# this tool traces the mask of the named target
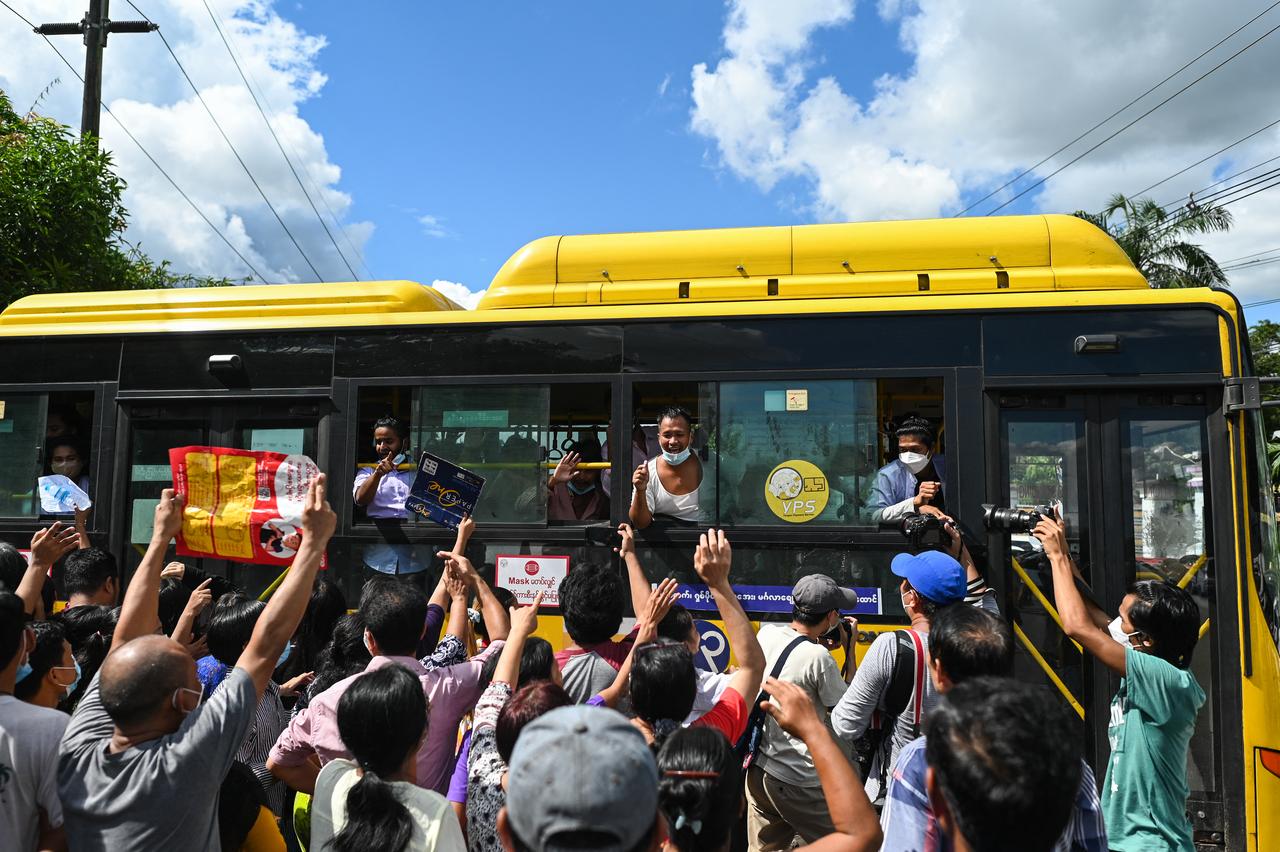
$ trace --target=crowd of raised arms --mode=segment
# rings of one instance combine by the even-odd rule
[[[800,578],[793,588],[791,620],[754,627],[735,594],[732,548],[722,529],[702,532],[692,556],[737,660],[729,672],[711,673],[695,666],[700,635],[671,578],[652,585],[637,556],[631,525],[619,528],[625,574],[605,565],[577,565],[557,589],[568,643],[561,651],[536,634],[541,594],[527,607],[489,583],[465,555],[475,523],[464,517],[452,549],[438,553],[439,581],[428,594],[425,571],[395,544],[365,553],[360,600],[351,602],[319,569],[337,521],[321,475],[309,485],[294,564],[265,603],[166,555],[182,527],[183,499],[167,489],[156,507],[150,544],[125,589],[114,556],[90,545],[82,524],[53,523],[33,536],[29,558],[0,544],[0,850],[308,850],[344,852],[419,850],[911,850],[1195,850],[1186,813],[1186,750],[1204,694],[1188,670],[1200,625],[1190,594],[1168,582],[1137,581],[1113,618],[1094,605],[1068,552],[1064,524],[1050,516],[1037,525],[1065,632],[1122,680],[1111,707],[1109,760],[1101,788],[1082,756],[1085,730],[1055,692],[1012,679],[1014,647],[1010,629],[954,524],[944,525],[951,545],[892,559],[909,627],[880,633],[855,664],[855,594],[821,573]],[[676,411],[659,422],[659,456],[635,468],[630,518],[639,528],[695,503],[700,471],[688,451],[689,417]],[[876,480],[878,507],[885,518],[927,508],[944,518],[942,463],[928,428],[911,424],[898,435],[902,456]],[[381,464],[356,478],[352,497],[374,517],[402,517],[408,484],[397,468],[407,430],[386,419],[374,431]],[[583,448],[548,479],[550,497],[568,515],[599,512],[592,473],[574,470]],[[629,603],[635,626],[620,637]]]

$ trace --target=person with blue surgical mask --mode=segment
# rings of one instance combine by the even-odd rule
[[[400,469],[413,462],[408,443],[409,427],[396,418],[388,416],[375,421],[373,449],[379,461],[373,468],[363,467],[355,476],[353,488],[354,503],[365,508],[367,517],[375,522],[402,521],[409,518],[405,505],[417,472],[416,468]],[[365,579],[382,574],[401,576],[411,580],[421,587],[425,584],[426,563],[417,556],[412,544],[383,542],[366,547],[362,555],[365,568]]]
[[[51,709],[66,709],[64,701],[80,682],[80,671],[62,625],[56,622],[34,622],[30,625],[35,637],[35,644],[28,657],[27,664],[20,668],[15,684],[14,697],[34,705]]]
[[[933,453],[937,435],[928,420],[915,416],[907,416],[896,430],[899,457],[883,467],[877,473],[871,496],[872,521],[879,523],[895,522],[912,513],[945,515],[945,460],[943,454]]]
[[[547,518],[552,521],[574,522],[610,519],[610,498],[601,485],[601,471],[596,469],[584,469],[579,466],[585,463],[598,463],[602,461],[602,450],[598,442],[588,438],[573,442],[566,450],[548,480]]]
[[[692,452],[693,428],[690,414],[682,408],[672,407],[665,410],[659,418],[658,439],[661,452],[658,456],[637,467],[633,474],[633,495],[629,514],[631,522],[638,529],[647,528],[658,514],[683,521],[698,522],[702,517],[699,501],[704,472],[701,460]]]

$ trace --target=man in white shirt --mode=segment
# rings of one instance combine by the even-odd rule
[[[27,627],[22,599],[6,591],[0,591],[0,849],[22,852],[38,849],[65,848],[62,812],[56,784],[58,746],[69,718],[65,713],[20,701],[12,695],[20,670],[26,666],[29,652],[35,645],[35,633]]]
[[[856,592],[839,587],[830,577],[816,573],[799,579],[793,590],[793,620],[788,624],[765,624],[757,636],[766,657],[766,670],[771,676],[802,687],[829,728],[827,710],[838,703],[848,685],[832,655],[816,640],[838,626],[851,677],[852,673],[852,640],[856,633],[856,624],[843,621],[841,609],[853,609],[857,602]],[[756,760],[747,773],[748,829],[751,850],[786,850],[797,833],[808,844],[835,831],[814,762],[804,742],[784,731],[772,717],[765,724]],[[779,671],[774,671],[783,655],[787,655]]]

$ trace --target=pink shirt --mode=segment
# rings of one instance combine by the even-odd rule
[[[492,654],[499,654],[505,643],[500,640],[492,643],[482,652],[466,662],[428,671],[413,657],[379,656],[372,658],[365,671],[369,671],[390,665],[402,665],[420,678],[428,703],[428,733],[418,753],[417,785],[444,794],[452,773],[458,726],[463,716],[472,709],[480,695],[479,679],[485,660]],[[310,701],[309,706],[294,716],[271,750],[270,761],[283,766],[299,766],[314,753],[323,765],[337,758],[353,759],[341,740],[337,720],[337,707],[342,694],[361,673],[340,681]]]

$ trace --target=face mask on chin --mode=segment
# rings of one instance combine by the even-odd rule
[[[687,447],[678,453],[672,453],[665,450],[662,451],[662,457],[667,463],[674,466],[681,464],[688,459],[691,453],[691,449]]]

